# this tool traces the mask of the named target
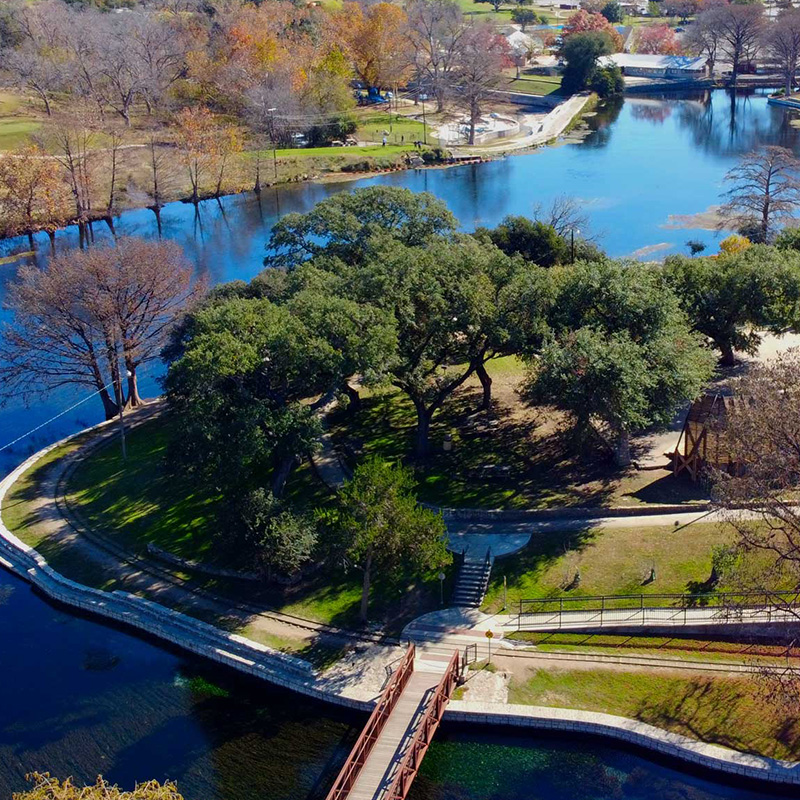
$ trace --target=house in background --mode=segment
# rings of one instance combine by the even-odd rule
[[[669,55],[656,55],[621,53],[617,53],[605,57],[600,60],[601,64],[615,64],[620,67],[623,75],[633,77],[679,79],[689,80],[706,78],[709,74],[708,65],[705,58]]]

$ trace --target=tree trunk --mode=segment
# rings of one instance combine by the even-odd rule
[[[490,409],[492,398],[492,379],[486,370],[484,363],[480,363],[476,368],[476,373],[480,381],[483,391],[482,403],[479,409],[485,411]]]
[[[55,255],[56,248],[55,246],[56,236],[56,232],[53,230],[49,230],[47,231],[50,242],[51,254]]]
[[[110,420],[114,418],[119,414],[119,406],[114,402],[109,394],[107,389],[103,388],[99,392],[101,400],[103,404],[105,419]]]
[[[615,451],[614,455],[617,466],[624,467],[629,466],[631,462],[630,441],[630,435],[628,431],[623,428],[618,433],[615,445]]]
[[[343,386],[343,390],[348,398],[348,403],[347,412],[351,415],[355,414],[361,408],[362,404],[361,398],[359,392],[346,381]]]
[[[734,350],[730,343],[720,343],[721,355],[720,363],[724,366],[734,366],[736,362]]]
[[[362,586],[362,592],[359,617],[362,623],[366,623],[368,618],[368,607],[370,586],[372,558],[371,552],[367,556],[366,562],[364,568]]]
[[[127,406],[133,408],[140,406],[144,404],[138,391],[138,377],[136,371],[136,367],[126,364],[127,369],[130,373],[130,377],[127,378],[127,385],[128,391]]]
[[[275,470],[272,483],[272,492],[275,497],[282,497],[285,489],[285,485],[290,474],[294,466],[296,458],[293,454],[285,457],[278,465]]]
[[[418,459],[424,460],[430,455],[430,443],[429,439],[431,418],[434,411],[425,409],[422,404],[415,404],[417,412],[417,425],[415,435],[415,453]]]

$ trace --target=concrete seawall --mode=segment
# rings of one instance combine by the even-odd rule
[[[0,564],[26,580],[53,601],[128,626],[215,662],[314,698],[364,712],[371,710],[374,701],[346,696],[335,682],[328,681],[306,661],[257,643],[151,601],[122,591],[105,592],[76,583],[55,572],[38,552],[23,542],[0,522]],[[454,722],[524,727],[543,731],[552,730],[598,735],[651,750],[707,769],[777,784],[800,785],[800,764],[751,755],[704,743],[634,720],[593,712],[529,706],[459,702],[451,702],[444,718]],[[24,473],[57,447],[76,437],[69,437],[32,456],[0,482],[0,505],[11,487]],[[94,428],[99,431],[109,424],[103,423]]]

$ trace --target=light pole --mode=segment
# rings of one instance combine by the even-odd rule
[[[124,394],[120,386],[119,399],[119,421],[121,441],[123,462],[127,460],[127,453],[124,420]],[[131,370],[126,370],[126,376],[129,380],[132,376]]]
[[[425,100],[423,99],[421,100],[422,104],[423,128],[423,140],[425,145],[427,145],[427,130],[426,119],[425,104]]]
[[[438,577],[440,584],[440,604],[442,607],[444,603],[443,594],[443,587],[446,576],[444,572],[439,572]]]
[[[278,109],[274,107],[267,110],[270,115],[270,126],[273,149],[274,176],[277,182],[278,175],[277,156],[277,146],[275,134],[275,127],[274,114]]]
[[[575,259],[575,233],[580,234],[580,230],[573,229],[571,231],[571,263],[575,264],[574,263]]]

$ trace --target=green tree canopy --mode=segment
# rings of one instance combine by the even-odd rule
[[[606,3],[603,7],[600,13],[611,23],[623,23],[625,15],[621,4],[615,0],[611,0],[611,2]]]
[[[446,548],[446,528],[441,515],[418,505],[414,491],[414,478],[410,469],[388,463],[377,458],[370,458],[356,468],[352,480],[348,481],[340,492],[335,526],[341,536],[347,558],[363,572],[360,614],[362,621],[367,621],[370,589],[373,576],[377,570],[384,574],[406,567],[416,570],[428,570],[446,565],[453,559]]]
[[[722,364],[734,364],[736,350],[751,354],[756,352],[761,342],[760,330],[768,330],[776,334],[796,329],[800,321],[800,252],[761,245],[754,245],[739,252],[712,257],[691,258],[677,256],[666,259],[664,270],[668,281],[680,299],[693,327],[711,340],[722,355]]]
[[[543,267],[550,267],[567,262],[570,256],[570,249],[568,244],[557,232],[553,226],[540,221],[532,220],[523,216],[506,216],[496,228],[492,229],[479,228],[474,235],[480,239],[487,239],[507,255],[520,255],[528,261]]]
[[[601,56],[610,54],[614,52],[613,42],[607,33],[599,31],[592,31],[584,33],[575,33],[566,38],[562,47],[562,56],[566,62],[563,75],[562,86],[566,92],[574,93],[587,88],[590,84],[598,67],[598,60]]]
[[[379,374],[394,348],[394,329],[390,318],[378,310],[342,298],[322,297],[309,290],[297,294],[289,305],[279,306],[266,299],[230,298],[206,307],[195,314],[182,345],[183,354],[171,364],[165,383],[170,407],[180,415],[183,430],[176,446],[183,467],[206,478],[233,500],[260,486],[264,475],[272,475],[272,492],[279,496],[295,459],[312,447],[320,432],[318,419],[310,399],[331,395],[352,372]]]
[[[620,466],[630,463],[630,434],[650,426],[667,423],[680,405],[696,397],[713,372],[713,357],[689,327],[676,298],[655,269],[636,262],[611,262],[579,264],[561,271],[550,317],[553,333],[532,365],[526,392],[537,401],[551,403],[573,415],[579,431],[599,420],[606,428]]]
[[[358,263],[364,256],[369,241],[377,235],[388,236],[408,246],[420,245],[433,237],[451,234],[457,229],[457,221],[441,200],[428,193],[416,193],[400,188],[375,186],[337,194],[320,202],[309,212],[288,214],[275,224],[267,248],[266,266],[284,266],[293,267],[313,257],[323,255],[340,258],[350,264]]]

